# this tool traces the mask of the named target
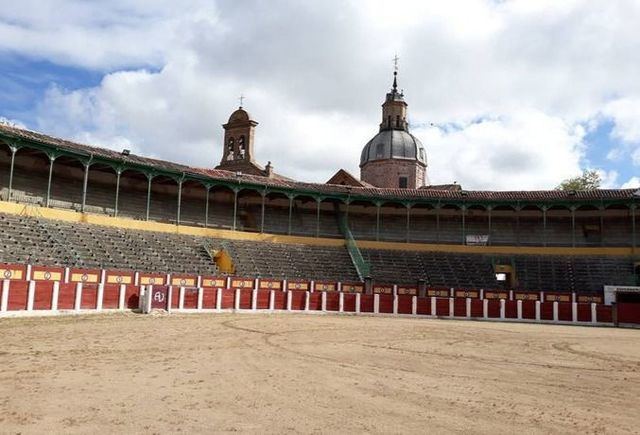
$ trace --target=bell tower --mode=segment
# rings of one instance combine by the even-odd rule
[[[242,162],[255,163],[254,158],[254,144],[255,128],[259,122],[252,120],[249,114],[243,109],[242,104],[238,109],[232,113],[227,123],[223,125],[224,131],[224,145],[222,159],[220,163],[220,168],[225,169],[224,166],[238,162]]]

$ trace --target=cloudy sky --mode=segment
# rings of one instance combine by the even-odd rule
[[[391,83],[394,53],[400,56],[399,86],[405,90],[412,132],[422,140],[428,153],[430,182],[436,184],[456,181],[468,189],[546,189],[586,168],[600,170],[606,187],[637,187],[640,179],[640,0],[555,0],[365,1],[111,0],[107,2],[75,0],[0,0],[0,117],[35,130],[80,141],[210,168],[221,160],[222,125],[238,104],[238,95],[245,94],[245,107],[257,121],[256,150],[258,162],[272,161],[277,172],[301,180],[324,182],[340,167],[359,175],[359,155],[363,146],[377,131],[382,100]]]

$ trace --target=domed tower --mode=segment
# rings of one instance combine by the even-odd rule
[[[382,107],[382,120],[379,131],[365,146],[362,151],[360,164],[362,180],[377,187],[394,188],[419,188],[425,185],[427,162],[425,151],[420,141],[409,132],[407,118],[407,104],[404,100],[404,94],[397,91],[397,70],[395,70],[392,90],[387,95]]]
[[[265,176],[270,177],[274,176],[273,172],[273,168],[269,162],[266,168],[262,168],[254,159],[254,144],[255,128],[259,123],[254,121],[248,113],[241,106],[232,113],[227,123],[223,125],[224,131],[223,153],[220,163],[216,168],[236,172],[240,172],[245,174]]]

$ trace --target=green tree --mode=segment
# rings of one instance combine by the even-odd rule
[[[601,182],[601,178],[599,174],[596,170],[584,170],[582,174],[568,179],[565,179],[560,185],[556,187],[556,190],[570,191],[571,190],[592,190],[600,188]]]

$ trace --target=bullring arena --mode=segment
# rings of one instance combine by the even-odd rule
[[[640,258],[638,254],[637,189],[521,191],[467,191],[457,184],[428,185],[426,150],[409,131],[406,103],[396,78],[385,99],[380,130],[362,149],[360,179],[341,169],[324,184],[295,181],[257,163],[253,156],[256,121],[240,106],[225,125],[222,160],[216,168],[197,168],[82,144],[7,125],[0,125],[0,368],[0,431],[14,433],[50,431],[59,432],[349,432],[638,433],[640,422],[636,404],[640,389]]]

